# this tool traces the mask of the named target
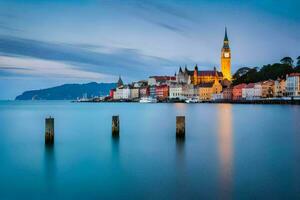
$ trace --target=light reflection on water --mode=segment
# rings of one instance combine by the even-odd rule
[[[232,197],[232,184],[233,179],[232,175],[233,159],[233,141],[232,120],[232,105],[230,104],[219,104],[218,107],[218,148],[220,163],[220,195],[221,199],[231,199]]]
[[[18,199],[26,197],[30,199],[55,199],[98,199],[239,199],[251,198],[256,199],[298,199],[300,192],[300,179],[298,175],[300,167],[300,122],[300,106],[206,104],[136,104],[132,103],[100,104],[74,104],[67,102],[0,102],[0,199]],[[55,117],[55,146],[49,148],[44,145],[44,118],[50,114]],[[186,115],[186,140],[175,140],[175,123],[177,115]],[[121,127],[120,138],[113,138],[111,134],[111,115],[120,115]]]

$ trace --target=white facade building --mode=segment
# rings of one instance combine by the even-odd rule
[[[224,98],[223,97],[223,93],[219,93],[215,94],[212,94],[212,100],[215,100],[213,101],[218,100],[223,100]]]
[[[129,87],[119,87],[121,88],[116,88],[116,91],[114,93],[114,97],[112,97],[116,100],[125,99],[129,99],[131,98],[131,94],[130,89]]]
[[[294,74],[287,75],[286,80],[286,92],[287,96],[300,96],[300,73],[292,73]]]
[[[122,98],[123,92],[123,88],[116,88],[116,90],[113,95],[113,99],[118,100]]]
[[[179,98],[177,99],[181,99],[185,98],[183,96],[183,86],[180,84],[173,84],[169,86],[169,98],[172,99]]]
[[[242,89],[242,98],[248,100],[252,100],[261,98],[262,94],[262,88],[261,83],[249,83],[246,87]]]

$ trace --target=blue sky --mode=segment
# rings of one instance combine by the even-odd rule
[[[93,81],[100,82],[115,82],[119,74],[127,81],[146,79],[149,75],[166,74],[174,74],[180,65],[187,64],[190,68],[197,63],[200,69],[212,69],[215,65],[218,69],[220,62],[220,52],[224,35],[224,27],[227,26],[232,54],[232,72],[242,66],[258,66],[279,61],[283,56],[290,56],[294,58],[300,55],[300,0],[254,0],[250,1],[222,0],[143,0],[77,0],[0,0],[0,99],[12,99],[25,90],[34,89],[39,89],[65,83],[81,83]]]

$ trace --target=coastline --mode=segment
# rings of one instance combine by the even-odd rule
[[[223,100],[207,101],[203,101],[195,103],[187,103],[184,101],[158,101],[157,103],[176,103],[195,104],[201,104],[205,103],[214,104],[268,104],[287,105],[300,105],[300,99],[292,100],[278,100],[266,99],[262,99],[260,100]],[[88,100],[80,101],[76,100],[74,100],[70,102],[77,103],[139,103],[141,102],[133,100],[128,100],[110,101]],[[141,104],[145,104],[143,103],[141,103]]]

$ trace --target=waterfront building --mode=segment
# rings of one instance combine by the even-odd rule
[[[114,91],[115,93],[116,89],[111,89],[109,93],[109,97],[112,98],[114,97]]]
[[[262,92],[261,96],[262,98],[266,98],[273,97],[274,95],[274,80],[266,80],[268,81],[263,81],[261,84],[262,88]]]
[[[229,42],[227,32],[227,28],[225,28],[225,35],[223,43],[223,46],[221,52],[221,71],[224,77],[224,79],[226,79],[230,81],[232,80],[231,71],[231,51],[229,46]]]
[[[185,84],[184,86],[183,84],[182,92],[182,96],[186,99],[193,98],[197,98],[199,96],[198,92],[198,88],[192,84]]]
[[[184,72],[181,67],[180,67],[178,72],[176,76],[176,82],[180,84],[191,84],[191,79],[193,75],[193,71],[189,71],[186,66],[185,67]]]
[[[113,98],[114,100],[118,100],[122,98],[123,94],[123,88],[119,87],[117,88],[116,89],[113,94]]]
[[[261,96],[262,92],[262,88],[261,83],[251,83],[247,84],[243,89],[242,87],[242,99],[250,100],[259,99]]]
[[[185,67],[184,71],[182,71],[181,66],[178,73],[176,79],[178,82],[179,83],[192,84],[195,86],[196,86],[203,83],[210,83],[215,81],[215,79],[222,81],[223,79],[223,75],[222,73],[217,71],[215,67],[214,70],[198,70],[198,66],[197,65],[193,68],[195,69],[192,71],[189,70]]]
[[[176,82],[176,76],[150,76],[148,80],[148,84],[149,86],[153,86],[167,84],[169,85],[170,84],[173,82]]]
[[[283,97],[285,95],[286,91],[285,92],[286,88],[286,84],[284,79],[278,79],[274,81],[274,97]]]
[[[243,88],[242,89],[242,99],[246,99],[248,100],[253,99],[254,95],[254,83],[250,83],[248,84]]]
[[[164,100],[168,98],[169,96],[169,86],[166,84],[162,85],[158,85],[155,87],[156,91],[156,98],[160,100]]]
[[[213,92],[211,91],[213,91],[212,86],[213,88],[213,83],[203,83],[199,85],[199,99],[204,101],[209,100],[211,100]]]
[[[132,84],[134,86],[132,87],[139,88],[143,86],[146,86],[148,83],[148,81],[142,80],[141,81],[135,82]]]
[[[215,82],[205,83],[200,84],[199,87],[198,91],[199,93],[199,99],[202,100],[211,100],[213,95],[213,94],[217,94],[221,93],[222,89],[222,86],[219,81],[216,80]]]
[[[112,97],[116,100],[128,99],[132,98],[130,96],[130,87],[128,85],[124,85],[115,89],[117,90],[114,93],[114,97]]]
[[[286,76],[286,92],[287,96],[293,97],[296,96],[300,96],[300,73],[293,73]]]
[[[224,93],[220,93],[216,94],[213,94],[212,96],[212,100],[216,101],[221,100],[223,100],[224,99],[223,94]]]
[[[222,85],[216,76],[214,83],[213,84],[213,94],[218,94],[222,92]]]
[[[198,66],[196,65],[193,70],[188,70],[186,66],[183,71],[181,67],[180,67],[178,72],[176,76],[176,79],[177,83],[189,84],[193,84],[195,86],[205,83],[209,83],[214,82],[215,79],[219,79],[217,80],[221,81],[227,80],[231,83],[232,78],[231,73],[231,51],[229,46],[229,42],[227,33],[227,29],[225,29],[225,33],[222,50],[221,51],[221,72],[217,71],[215,67],[214,66],[214,70],[198,70]]]
[[[223,88],[222,92],[223,96],[223,99],[226,100],[232,100],[232,95],[233,97],[232,92],[233,89],[229,87],[226,88]]]
[[[144,97],[149,97],[150,93],[149,88],[148,86],[144,86],[140,87],[139,91],[139,95],[141,98]]]
[[[183,96],[183,84],[171,84],[169,87],[169,98],[172,99],[181,99],[185,98]]]
[[[156,99],[157,98],[156,95],[156,86],[155,85],[151,85],[150,87],[149,85],[149,93],[151,98]]]
[[[261,82],[257,82],[256,84],[255,82],[254,91],[254,95],[256,99],[258,99],[262,97],[262,86]]]
[[[241,84],[237,85],[233,87],[232,94],[233,101],[234,100],[241,100],[242,98],[242,89],[246,87],[248,85],[244,83]]]
[[[130,89],[130,98],[133,99],[138,99],[139,97],[139,88],[134,87]]]

